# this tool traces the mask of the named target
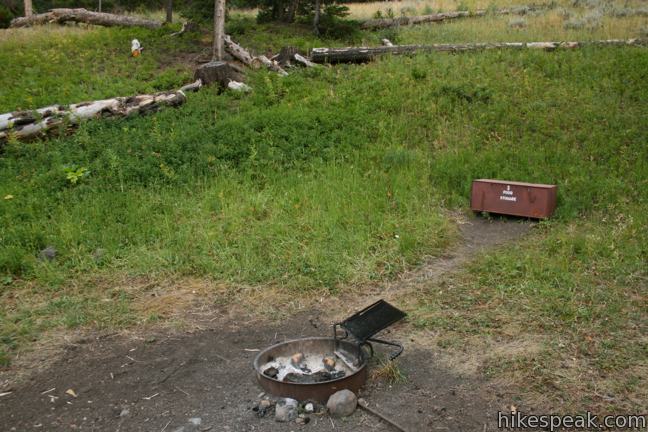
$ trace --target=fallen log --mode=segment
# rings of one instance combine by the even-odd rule
[[[265,55],[261,55],[254,58],[257,60],[266,67],[282,76],[286,76],[289,74],[275,61],[268,59]]]
[[[263,55],[255,57],[251,55],[248,51],[233,41],[229,35],[224,35],[224,42],[225,50],[235,58],[251,68],[258,69],[260,65],[262,65],[275,72],[283,76],[287,76],[289,74],[275,62]]]
[[[142,27],[149,28],[160,28],[163,24],[157,21],[140,18],[132,16],[126,16],[107,13],[89,11],[82,8],[73,9],[63,8],[57,8],[41,14],[37,14],[27,17],[21,17],[13,19],[10,24],[10,27],[26,27],[51,23],[62,24],[69,22],[85,23],[102,26]]]
[[[257,68],[258,64],[254,63],[254,58],[249,52],[239,45],[233,41],[229,35],[225,35],[223,39],[226,51],[239,61],[248,66],[253,68]]]
[[[54,105],[31,111],[22,111],[0,114],[0,142],[7,141],[10,137],[20,140],[25,140],[35,138],[44,135],[49,131],[56,129],[65,129],[77,126],[81,121],[94,118],[115,117],[126,117],[139,114],[143,114],[155,111],[164,106],[179,106],[187,100],[183,91],[178,90],[151,94],[140,95],[129,97],[118,97],[110,99],[94,101],[68,105]],[[197,86],[194,82],[191,86]]]
[[[478,10],[473,12],[468,11],[442,12],[434,14],[408,17],[404,17],[377,19],[372,19],[362,22],[361,29],[374,30],[392,27],[414,25],[436,22],[441,22],[454,19],[470,17],[477,17],[484,16],[488,14],[499,15],[523,15],[527,13],[545,8],[545,6],[522,6],[513,8],[501,9],[493,11],[485,9]]]
[[[312,62],[303,56],[296,52],[293,56],[294,60],[299,63],[305,66],[306,67],[321,67],[317,64]]]
[[[586,46],[648,46],[648,39],[635,39],[621,40],[613,39],[607,40],[572,42],[529,42],[448,44],[418,45],[402,45],[371,47],[325,48],[314,48],[311,52],[311,61],[318,63],[368,62],[378,56],[388,54],[397,55],[418,53],[441,52],[457,52],[493,49],[541,49],[549,51],[560,49],[574,49]]]

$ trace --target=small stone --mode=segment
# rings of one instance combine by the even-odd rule
[[[336,363],[335,359],[331,356],[325,356],[323,359],[323,363],[325,367],[328,371],[330,371],[334,370]]]
[[[119,415],[119,417],[125,417],[129,415],[130,413],[131,412],[127,409],[122,409]]]
[[[298,411],[297,413],[298,403],[296,400],[289,398],[284,398],[277,401],[275,409],[275,420],[278,422],[289,422],[293,420],[297,417]]]
[[[202,419],[200,418],[190,418],[188,422],[195,426],[200,426],[202,423]]]
[[[42,261],[51,261],[55,259],[57,254],[57,249],[53,246],[47,246],[46,248],[40,251],[39,255],[39,259]]]
[[[357,398],[355,394],[349,390],[344,389],[331,395],[327,403],[327,407],[331,416],[334,417],[343,417],[350,416],[355,410],[357,406]]]
[[[268,367],[270,368],[265,369],[263,373],[265,375],[271,378],[276,378],[279,372],[277,368],[273,367]]]
[[[266,409],[272,406],[272,402],[270,400],[264,399],[259,402],[259,408],[262,409]]]
[[[296,353],[291,356],[291,364],[295,367],[299,368],[302,364],[304,362],[304,358],[305,358],[303,353]]]
[[[313,413],[314,411],[314,407],[313,403],[307,403],[304,407],[304,411],[307,413]]]

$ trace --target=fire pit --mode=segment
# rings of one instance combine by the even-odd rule
[[[343,389],[347,389],[357,393],[367,380],[367,364],[374,351],[370,342],[374,342],[398,347],[398,351],[391,355],[392,360],[402,352],[403,348],[399,344],[372,338],[372,336],[404,317],[404,313],[383,300],[381,300],[333,326],[333,337],[315,337],[292,340],[274,345],[260,352],[254,360],[254,366],[258,382],[264,390],[273,395],[302,400],[313,400],[325,403],[331,394]],[[338,334],[338,327],[344,331],[342,338]]]
[[[254,362],[258,382],[264,390],[277,396],[288,397],[299,400],[313,400],[325,403],[330,395],[342,389],[347,389],[356,392],[364,385],[367,377],[367,363],[368,357],[365,352],[352,342],[323,337],[314,337],[288,341],[274,345],[260,352]]]

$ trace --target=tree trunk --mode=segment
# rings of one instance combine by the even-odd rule
[[[102,0],[98,0],[98,12],[102,12]]]
[[[187,101],[183,91],[170,91],[149,95],[141,95],[130,97],[121,97],[69,105],[55,105],[31,111],[14,112],[0,115],[0,143],[7,140],[11,137],[20,140],[25,140],[39,137],[55,129],[66,129],[77,126],[80,122],[86,119],[143,114],[157,110],[163,106],[178,106]]]
[[[33,11],[32,0],[24,0],[24,13],[26,18],[28,18],[32,16],[33,15]]]
[[[320,2],[320,0],[315,0],[314,11],[313,28],[314,34],[319,36],[320,32],[319,33],[320,12],[321,7]]]
[[[33,15],[30,17],[24,17],[16,18],[11,21],[10,27],[25,27],[50,23],[55,23],[62,24],[66,22],[81,22],[89,24],[104,26],[142,27],[151,28],[158,28],[162,26],[160,22],[129,16],[124,16],[107,13],[94,12],[83,9],[53,9],[46,13]]]
[[[214,28],[212,56],[212,60],[221,61],[223,60],[224,52],[223,46],[224,38],[225,4],[225,0],[215,0],[214,11]]]
[[[172,23],[173,19],[173,0],[166,0],[165,6],[166,12],[166,23]]]
[[[566,42],[490,43],[446,44],[422,45],[403,45],[372,47],[328,48],[314,48],[311,52],[311,60],[316,63],[367,62],[380,55],[389,54],[397,55],[402,54],[410,54],[420,52],[455,52],[491,49],[543,49],[549,51],[557,49],[573,49],[585,46],[648,46],[648,39],[639,39],[617,40],[607,40],[576,42]]]
[[[523,15],[529,12],[546,8],[546,6],[523,6],[496,10],[492,12],[483,9],[472,12],[467,11],[447,12],[419,16],[378,19],[372,19],[364,21],[361,25],[361,28],[374,30],[377,29],[401,26],[421,24],[435,22],[442,22],[448,20],[460,18],[484,16],[490,13],[497,15]]]
[[[287,12],[286,18],[286,22],[290,23],[294,22],[296,14],[299,4],[299,0],[292,0],[289,5]]]

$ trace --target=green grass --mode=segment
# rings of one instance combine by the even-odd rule
[[[531,385],[543,386],[563,353],[575,353],[590,370],[613,377],[604,385],[633,386],[626,394],[640,394],[646,323],[646,201],[648,197],[648,105],[648,53],[642,48],[587,48],[570,52],[497,51],[384,58],[369,64],[292,71],[286,79],[261,71],[249,73],[250,95],[204,89],[189,96],[186,105],[145,117],[84,123],[73,135],[28,143],[8,143],[0,158],[0,363],[7,363],[14,351],[47,329],[78,326],[119,327],[147,320],[137,314],[135,294],[103,284],[101,278],[201,277],[231,286],[282,287],[293,292],[339,292],[349,285],[390,278],[451,243],[455,234],[445,210],[466,209],[471,179],[488,177],[559,184],[559,204],[554,220],[542,224],[529,241],[482,258],[451,281],[457,295],[441,296],[433,286],[423,291],[411,313],[419,326],[447,330],[449,342],[469,335],[501,337],[517,326],[521,335],[541,334],[556,342],[536,358],[516,358],[511,367]],[[31,32],[26,42],[11,33],[0,34],[5,59],[30,54],[2,77],[4,111],[173,87],[190,78],[187,69],[169,59],[191,42],[150,42],[161,34],[140,30],[136,33],[148,48],[141,59],[128,58],[129,31],[73,29],[43,37]],[[290,31],[271,25],[254,25],[242,18],[236,39],[260,53],[284,45],[309,46],[350,43],[356,38],[318,41],[297,25]],[[403,29],[398,37],[402,41],[454,41],[469,21],[421,29]],[[54,59],[59,49],[90,53],[75,72],[63,60],[39,64],[35,52]],[[38,260],[39,250],[53,244],[59,253],[51,263]],[[70,166],[89,170],[75,185],[65,176]],[[574,379],[563,390],[593,391]],[[167,71],[164,85],[150,83],[159,70]],[[491,21],[474,21],[490,39]],[[376,42],[381,34],[361,33],[361,39]],[[114,60],[123,45],[124,59]],[[502,374],[495,363],[487,370]],[[530,32],[523,39],[539,38]]]
[[[495,345],[526,338],[541,340],[541,350],[519,353],[505,353],[488,359],[483,370],[493,377],[515,377],[522,386],[548,399],[550,404],[564,412],[593,408],[601,412],[629,412],[643,409],[642,402],[646,400],[645,373],[648,343],[645,337],[648,327],[648,292],[647,285],[648,241],[645,205],[623,205],[615,204],[583,221],[566,224],[549,224],[539,227],[531,237],[517,245],[483,256],[443,286],[430,286],[422,292],[412,314],[415,325],[425,328],[432,328],[441,333],[440,346],[465,348],[471,338],[492,340]]]
[[[0,76],[0,113],[23,109],[33,109],[53,104],[63,104],[167,90],[177,87],[189,81],[192,75],[191,66],[178,61],[176,56],[194,53],[201,48],[190,38],[174,38],[164,37],[172,31],[166,28],[154,31],[136,28],[121,29],[113,28],[97,28],[90,30],[79,27],[45,27],[0,31],[0,62],[2,69]],[[131,41],[136,37],[146,49],[141,57],[134,58],[130,56]]]

